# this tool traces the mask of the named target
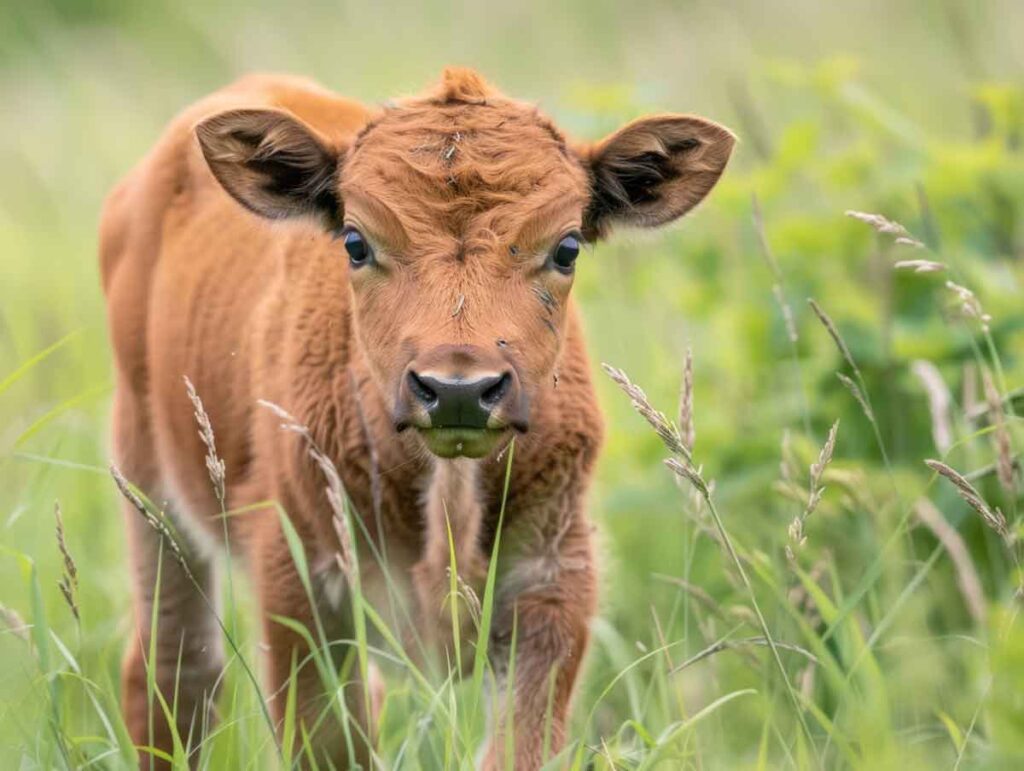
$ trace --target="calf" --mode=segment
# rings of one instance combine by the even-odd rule
[[[578,254],[618,225],[660,226],[685,214],[711,190],[726,165],[735,139],[727,129],[699,117],[665,114],[636,120],[597,144],[573,144],[533,106],[503,97],[472,71],[453,69],[427,94],[374,109],[346,100],[302,79],[250,76],[199,102],[175,119],[152,151],[111,193],[102,215],[100,253],[117,374],[113,418],[114,456],[124,476],[160,506],[182,534],[189,570],[159,555],[161,536],[132,511],[126,518],[135,589],[135,630],[123,664],[124,709],[133,741],[171,752],[173,728],[147,697],[147,662],[167,703],[176,698],[176,728],[183,741],[209,723],[204,710],[224,662],[215,610],[216,554],[225,544],[248,565],[263,612],[271,714],[282,721],[289,678],[310,652],[302,636],[274,619],[284,615],[313,629],[315,610],[333,640],[353,637],[323,468],[309,458],[313,442],[337,471],[352,504],[363,589],[389,620],[441,648],[451,644],[449,528],[464,593],[482,592],[508,478],[489,652],[496,672],[505,671],[515,626],[515,683],[510,685],[515,769],[535,769],[563,744],[568,707],[595,608],[596,578],[585,495],[603,435],[579,322],[570,294]],[[315,666],[306,663],[296,673],[298,717],[322,755],[341,767],[351,756],[341,729],[321,716],[325,692]],[[211,484],[183,377],[190,378],[205,405],[225,471],[226,503]],[[349,732],[364,763],[372,742],[372,703],[359,683],[346,691],[363,730]],[[278,512],[283,508],[301,539],[312,576],[312,598],[302,586]],[[506,716],[498,716],[483,767],[499,768],[504,758]],[[282,432],[280,417],[257,404],[262,398],[287,410],[306,432]]]

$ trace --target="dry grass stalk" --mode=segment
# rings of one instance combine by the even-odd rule
[[[903,236],[904,237],[897,237],[894,242],[896,244],[906,246],[913,248],[922,249],[926,248],[925,244],[919,240],[915,239],[915,238]],[[942,265],[939,263],[933,263],[937,265]]]
[[[795,554],[793,550],[794,545],[798,548],[802,547],[806,542],[806,536],[804,530],[804,518],[798,514],[791,522],[787,530],[788,537],[792,543],[786,545],[785,550],[786,555],[789,560],[795,559]]]
[[[921,249],[925,248],[925,244],[911,235],[903,225],[878,214],[869,213],[852,210],[845,211],[846,216],[856,219],[869,225],[879,233],[884,235],[895,236],[894,243],[900,245]]]
[[[964,317],[978,320],[984,332],[988,332],[992,317],[986,313],[976,295],[969,289],[951,281],[947,281],[946,286],[956,297],[959,304],[959,310]]]
[[[983,623],[986,616],[986,603],[978,574],[972,561],[967,547],[959,533],[949,523],[931,501],[926,498],[920,498],[915,502],[914,509],[919,520],[932,532],[948,553],[955,569],[958,585],[968,611],[975,623]]]
[[[946,265],[940,262],[922,259],[904,260],[898,261],[892,266],[896,269],[901,269],[912,270],[916,273],[927,273],[940,272],[946,270]],[[902,239],[897,239],[897,243],[901,243]]]
[[[975,415],[980,406],[983,412],[988,406],[979,403],[977,391],[977,368],[974,361],[966,361],[963,366],[963,376],[961,398],[961,402],[964,413],[968,421],[972,421],[981,415]]]
[[[953,434],[951,424],[951,413],[952,397],[937,367],[931,362],[924,360],[915,360],[911,365],[911,371],[921,383],[928,398],[933,440],[937,450],[942,454],[948,453],[953,444]]]
[[[690,463],[691,455],[683,440],[677,427],[671,423],[664,414],[653,407],[642,389],[631,382],[625,372],[608,364],[602,364],[602,368],[611,378],[629,397],[634,408],[652,427],[665,445],[672,453],[682,456]]]
[[[607,364],[602,364],[603,369],[629,397],[634,408],[652,427],[668,450],[676,457],[665,461],[666,465],[682,480],[690,483],[695,496],[694,501],[695,523],[717,541],[720,535],[699,516],[714,489],[714,484],[705,480],[702,475],[702,468],[694,465],[690,449],[679,430],[664,414],[653,407],[642,389],[630,381],[624,371]],[[681,401],[686,402],[685,394],[687,390],[685,368],[684,369],[684,382],[681,387],[684,397]],[[692,371],[692,351],[688,351],[687,358],[690,363],[686,366]],[[690,390],[690,420],[692,420],[692,384]],[[681,417],[684,410],[681,403],[680,408]]]
[[[781,285],[775,282],[772,287],[772,292],[779,307],[782,314],[787,335],[791,343],[796,344],[799,338],[791,306],[789,304],[785,298]]]
[[[810,466],[810,478],[808,502],[805,515],[808,515],[814,511],[820,501],[824,488],[821,483],[824,472],[833,457],[836,442],[839,420],[837,419],[830,428],[826,441],[820,450],[818,460]]]
[[[226,491],[226,477],[224,461],[217,455],[214,434],[209,416],[193,384],[188,377],[183,377],[189,399],[192,403],[195,417],[198,427],[198,435],[207,449],[205,460],[207,471],[222,511],[225,509]]]
[[[857,366],[849,349],[834,323],[828,315],[813,298],[808,298],[808,303],[826,330],[832,338],[843,358],[854,372],[859,372]]]
[[[133,491],[125,478],[116,465],[110,464],[109,471],[120,493],[144,519],[160,536],[169,548],[172,556],[190,579],[194,580],[192,572],[189,567],[183,551],[162,517],[155,514],[149,510],[138,495]]]
[[[825,442],[820,451],[816,462],[812,463],[809,468],[809,480],[808,493],[804,510],[801,514],[795,517],[788,527],[788,534],[792,544],[786,547],[787,558],[793,559],[792,545],[799,547],[803,546],[806,542],[804,527],[806,521],[816,509],[819,504],[825,489],[822,483],[824,472],[833,458],[836,442],[839,420],[836,420],[831,427]]]
[[[481,617],[482,609],[481,603],[479,597],[475,591],[463,578],[456,569],[455,576],[459,596],[463,598],[470,612],[472,618],[475,624],[479,625]],[[445,567],[446,574],[450,581],[452,573],[450,565]]]
[[[868,420],[874,424],[875,418],[873,411],[862,390],[854,380],[840,372],[835,373],[842,384],[849,390],[861,407]]]
[[[58,581],[58,586],[76,621],[80,621],[80,613],[77,601],[78,585],[78,572],[76,564],[67,546],[61,511],[59,502],[55,502],[54,510],[56,525],[56,537],[58,548],[63,560],[63,572],[61,577]]]
[[[711,494],[707,485],[698,469],[683,463],[675,458],[668,458],[664,462],[667,467],[680,477],[686,480],[705,497]]]
[[[878,233],[897,235],[906,235],[908,231],[900,223],[890,220],[882,215],[852,210],[845,211],[846,216],[858,220],[867,224],[874,228]]]
[[[340,547],[335,554],[335,560],[351,585],[355,581],[354,571],[356,564],[350,519],[346,512],[347,495],[336,467],[315,441],[309,429],[288,412],[278,405],[267,400],[259,399],[258,404],[268,409],[282,420],[281,428],[297,434],[305,440],[309,456],[321,470],[327,482],[325,494],[332,511],[332,524]]]
[[[29,629],[31,628],[16,611],[0,603],[0,627],[10,632],[25,642],[30,643]]]
[[[926,465],[934,471],[948,480],[954,485],[959,496],[978,514],[982,517],[983,521],[1001,537],[1008,546],[1012,546],[1012,536],[1005,517],[997,506],[994,510],[987,504],[980,494],[966,478],[946,464],[937,460],[930,459],[925,461]]]
[[[339,543],[339,549],[335,554],[335,560],[339,568],[351,585],[353,578],[353,565],[351,539],[351,534],[345,522],[343,509],[339,509],[332,494],[333,491],[328,490],[328,499],[333,510],[332,524]]]
[[[990,420],[994,428],[994,441],[997,453],[996,470],[1000,484],[1004,490],[1012,499],[1015,495],[1014,460],[1010,436],[1007,426],[1003,406],[1003,400],[993,382],[990,374],[987,370],[983,372],[983,382]]]
[[[665,460],[666,466],[679,477],[688,480],[702,496],[718,536],[717,541],[732,562],[738,578],[749,597],[751,607],[766,644],[771,650],[772,658],[789,695],[798,721],[805,736],[810,737],[810,730],[803,715],[803,708],[796,695],[786,669],[782,662],[778,645],[773,639],[740,556],[728,533],[711,496],[712,488],[704,479],[700,468],[695,466],[692,458],[682,441],[678,431],[665,417],[650,404],[642,389],[632,383],[623,371],[603,363],[604,370],[622,389],[630,398],[635,409],[648,421],[674,456]]]
[[[687,348],[684,364],[683,378],[680,393],[679,416],[679,428],[683,445],[692,453],[695,442],[694,403],[694,382],[692,349]]]

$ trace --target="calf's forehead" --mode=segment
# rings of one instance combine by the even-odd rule
[[[389,108],[360,134],[347,155],[341,177],[342,195],[368,196],[387,207],[409,228],[440,228],[459,238],[475,225],[481,225],[502,235],[519,227],[530,217],[550,210],[552,217],[567,216],[574,208],[578,214],[586,203],[589,184],[586,172],[560,132],[533,107],[508,100],[481,101],[477,103],[413,103]]]

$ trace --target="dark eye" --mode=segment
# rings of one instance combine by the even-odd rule
[[[573,270],[575,261],[578,256],[580,249],[580,242],[578,237],[574,235],[566,235],[557,245],[552,255],[552,262],[557,269],[564,273],[569,273]]]
[[[372,251],[369,245],[361,233],[354,229],[350,229],[343,235],[343,240],[344,246],[349,255],[350,263],[353,267],[359,267],[368,263],[372,257]]]

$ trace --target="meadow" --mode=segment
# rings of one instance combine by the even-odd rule
[[[581,256],[574,291],[583,314],[609,436],[589,505],[601,535],[603,601],[575,701],[568,748],[551,769],[992,769],[1024,766],[1024,513],[1019,453],[1024,441],[1024,180],[1024,5],[1010,1],[690,2],[377,5],[249,2],[49,0],[0,4],[0,460],[0,768],[132,768],[138,762],[119,715],[119,661],[129,630],[130,594],[119,493],[109,473],[108,423],[113,376],[95,253],[97,220],[104,195],[184,105],[247,71],[279,69],[308,75],[345,94],[373,102],[422,89],[449,63],[474,65],[509,94],[534,100],[575,137],[595,139],[639,114],[667,110],[701,113],[730,126],[741,139],[732,163],[710,199],[680,225],[657,235],[622,233]],[[485,730],[477,709],[488,673],[462,680],[421,673],[371,620],[367,648],[379,649],[389,687],[377,745],[380,768],[471,769]],[[273,768],[299,761],[278,751],[246,667],[259,668],[256,610],[240,573],[223,621],[234,647],[218,703],[220,727],[192,756],[202,769]]]

